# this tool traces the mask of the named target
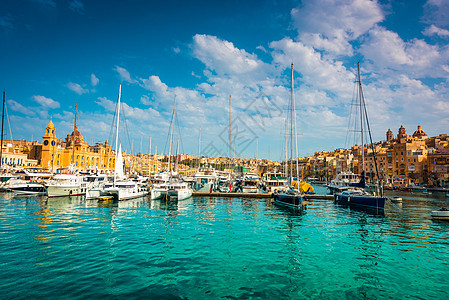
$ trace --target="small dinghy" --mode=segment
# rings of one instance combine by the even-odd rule
[[[441,220],[448,220],[449,222],[449,210],[443,207],[444,208],[442,208],[438,210],[432,211],[431,214],[432,219]]]

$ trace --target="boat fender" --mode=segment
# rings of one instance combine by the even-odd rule
[[[350,202],[350,197],[348,197],[348,202]]]

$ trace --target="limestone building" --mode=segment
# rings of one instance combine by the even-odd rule
[[[67,171],[72,161],[76,171],[99,170],[104,172],[113,171],[115,166],[115,152],[113,152],[107,140],[103,143],[98,143],[94,146],[90,146],[83,138],[76,125],[73,132],[67,135],[65,140],[59,139],[56,136],[54,123],[50,121],[46,128],[42,143],[39,160],[40,166],[54,172],[62,172]]]

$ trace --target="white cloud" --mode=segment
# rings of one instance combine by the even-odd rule
[[[205,64],[207,68],[216,72],[221,75],[230,75],[248,73],[260,68],[263,63],[254,54],[250,54],[243,50],[237,48],[230,42],[222,40],[214,36],[197,34],[193,38],[193,52],[194,56]]]
[[[32,96],[33,100],[45,107],[52,108],[58,108],[60,107],[60,103],[50,98],[47,98],[43,96],[39,95],[36,95]]]
[[[90,91],[87,89],[85,89],[80,85],[76,83],[70,82],[67,85],[68,88],[73,91],[79,95],[81,95],[85,93],[87,93]]]
[[[444,27],[449,25],[449,2],[445,0],[428,0],[424,6],[424,10],[423,21],[429,24],[435,24],[440,27]]]
[[[346,0],[342,1],[326,0],[308,0],[303,2],[300,6],[292,10],[291,13],[295,26],[298,30],[300,40],[306,44],[314,47],[318,49],[327,51],[336,54],[340,54],[351,55],[353,50],[349,42],[356,39],[366,32],[376,24],[384,20],[384,14],[380,6],[377,1],[365,0]]]
[[[174,47],[173,50],[176,54],[179,54],[181,51],[179,47]]]
[[[91,77],[91,85],[94,87],[98,85],[99,81],[99,80],[92,72]]]
[[[149,96],[145,95],[142,95],[140,99],[140,103],[144,105],[151,105],[151,101],[149,100]]]
[[[417,76],[424,76],[439,77],[446,73],[441,67],[435,69],[435,66],[448,61],[448,58],[442,57],[437,46],[429,45],[425,41],[418,39],[414,39],[410,41],[406,42],[395,32],[386,29],[380,26],[375,26],[369,33],[364,44],[361,46],[360,51],[365,57],[373,62],[377,69],[390,69],[408,72]]]
[[[8,103],[8,107],[13,111],[19,112],[26,115],[30,116],[35,115],[34,110],[33,112],[30,108],[26,107],[14,100],[8,100],[7,103]]]
[[[121,67],[117,66],[113,69],[119,74],[121,81],[123,81],[131,83],[135,83],[136,81],[132,79],[131,78],[130,73],[125,69]]]
[[[436,26],[432,24],[432,25],[426,28],[423,32],[424,35],[428,36],[437,35],[441,37],[448,37],[449,35],[449,30],[443,29]]]
[[[159,77],[157,76],[152,75],[147,79],[140,79],[142,83],[141,86],[148,90],[155,92],[161,95],[166,96],[168,93],[168,87],[166,84],[162,83]]]
[[[307,46],[300,42],[295,42],[288,38],[282,40],[273,42],[269,46],[274,49],[272,54],[275,63],[279,64],[283,68],[290,65],[293,61],[295,71],[299,72],[302,76],[301,81],[314,88],[320,90],[327,90],[343,97],[347,97],[347,93],[352,90],[351,85],[354,75],[345,68],[341,62],[336,62],[324,59],[319,52],[317,52],[312,48]]]

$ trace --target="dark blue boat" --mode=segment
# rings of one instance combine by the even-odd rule
[[[335,202],[340,204],[368,207],[379,209],[384,209],[386,197],[372,195],[367,193],[364,189],[353,189],[351,190],[347,190],[340,193],[336,193],[334,196]]]
[[[374,157],[374,164],[378,183],[382,182],[379,176],[375,154],[375,150],[373,146],[372,138],[366,109],[365,100],[363,95],[362,84],[360,74],[360,65],[358,62],[357,67],[357,78],[356,85],[358,86],[356,96],[357,103],[353,103],[358,106],[360,110],[360,122],[361,144],[361,178],[359,183],[347,188],[348,189],[335,193],[334,196],[335,202],[342,204],[354,206],[367,207],[379,209],[384,209],[386,197],[383,197],[382,189],[380,189],[380,196],[371,194],[365,191],[365,142],[364,138],[365,126],[366,125],[370,140],[370,143]]]
[[[273,195],[274,200],[276,204],[284,205],[293,207],[297,208],[301,208],[306,205],[305,204],[304,202],[306,197],[295,190],[290,190],[286,191],[276,191]]]

